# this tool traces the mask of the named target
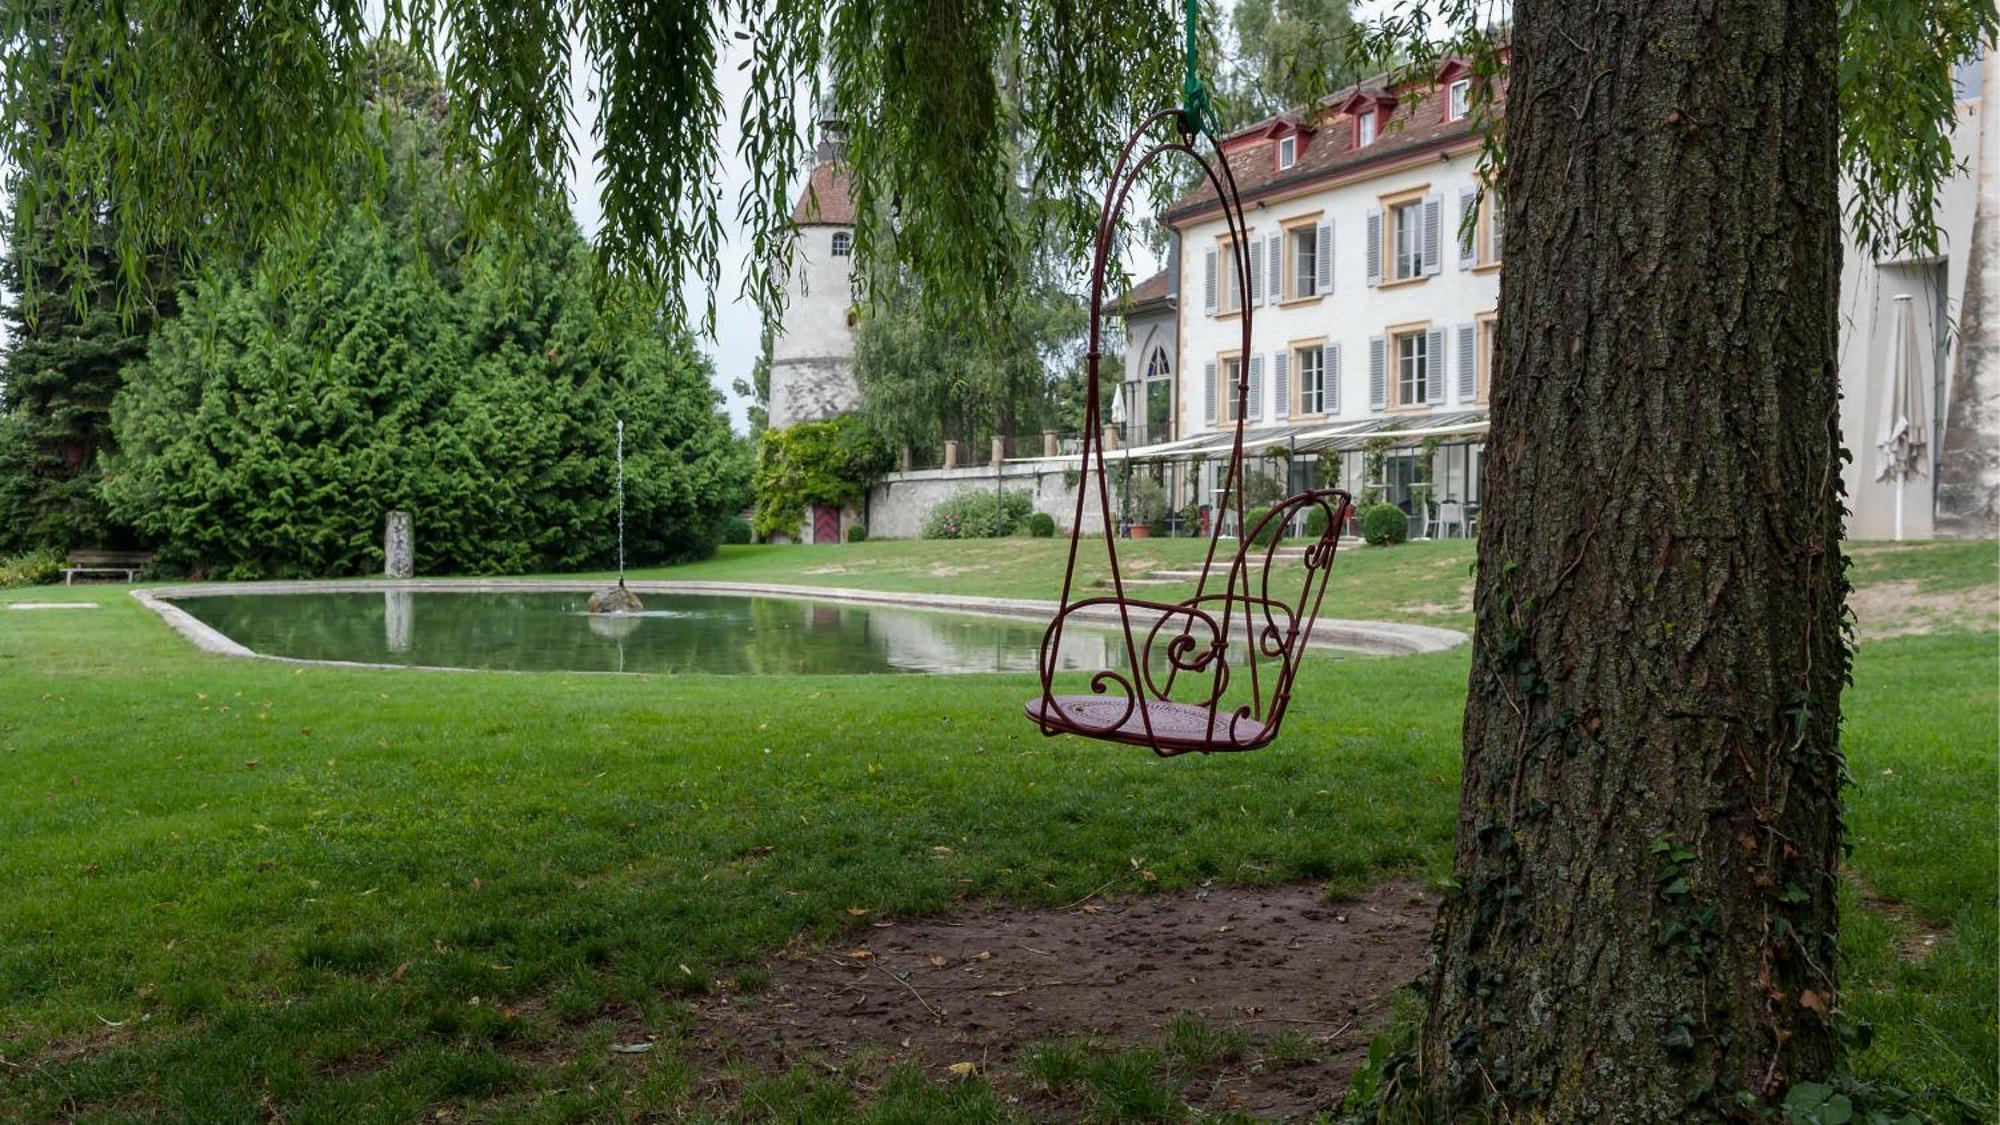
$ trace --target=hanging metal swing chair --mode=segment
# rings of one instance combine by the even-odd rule
[[[1186,107],[1156,112],[1137,128],[1121,150],[1097,225],[1092,276],[1082,466],[1059,610],[1045,632],[1038,657],[1042,694],[1026,703],[1027,716],[1048,736],[1067,734],[1151,748],[1159,756],[1258,749],[1275,740],[1292,701],[1294,678],[1316,622],[1351,497],[1340,489],[1313,489],[1293,495],[1267,509],[1252,525],[1245,501],[1244,426],[1251,386],[1248,376],[1253,324],[1247,230],[1234,178],[1216,139],[1204,92],[1193,74],[1192,3]],[[1125,201],[1140,174],[1155,160],[1171,152],[1194,159],[1221,205],[1235,262],[1243,362],[1236,364],[1234,441],[1207,523],[1207,549],[1194,595],[1173,603],[1128,596],[1119,566],[1099,414],[1099,370],[1106,271]],[[1124,665],[1085,674],[1090,694],[1059,694],[1066,631],[1073,626],[1091,630],[1113,622],[1120,628],[1110,650]],[[1110,596],[1077,596],[1077,562],[1083,536],[1085,505],[1095,495],[1112,588]],[[1305,521],[1315,508],[1326,518],[1303,553],[1279,550],[1282,530]],[[1223,532],[1233,509],[1238,536],[1225,549]],[[1203,137],[1217,158],[1212,162],[1194,148]]]

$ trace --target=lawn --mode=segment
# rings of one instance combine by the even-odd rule
[[[823,1072],[762,1080],[696,1050],[687,998],[710,989],[757,988],[756,959],[793,941],[837,938],[856,916],[935,914],[966,898],[1063,905],[1113,880],[1116,892],[1312,880],[1351,889],[1400,872],[1435,878],[1448,868],[1466,655],[1308,661],[1286,739],[1259,754],[1157,763],[1141,753],[1041,738],[1018,714],[1032,684],[1024,676],[736,679],[398,672],[237,661],[197,654],[117,589],[0,593],[4,600],[97,599],[99,611],[0,613],[0,927],[0,1118],[348,1121],[467,1116],[535,1121],[702,1112],[777,1119],[865,1110],[906,1121],[1004,1114],[988,1085],[903,1072],[866,1087]],[[1843,944],[1849,1008],[1877,1031],[1857,1068],[1906,1086],[1955,1091],[1977,1115],[1996,1109],[1995,687],[2000,634],[1976,614],[1963,629],[1864,642],[1848,702],[1854,874]],[[1048,597],[1051,543],[1005,542],[742,550],[656,575]],[[1427,620],[1466,580],[1465,545],[1435,544],[1343,555],[1330,614]],[[1993,584],[1991,544],[1888,550],[1873,581],[1979,591]],[[1104,1088],[1173,1054],[1100,1060]],[[661,1046],[642,1056],[612,1054],[607,1046],[651,1033]],[[1055,1066],[1041,1054],[1002,1065]]]

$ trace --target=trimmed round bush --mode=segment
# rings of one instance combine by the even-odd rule
[[[865,525],[857,524],[848,528],[846,535],[847,543],[861,543],[868,540],[868,529]]]
[[[1360,517],[1360,528],[1364,540],[1371,545],[1382,546],[1401,544],[1408,539],[1408,516],[1394,504],[1378,503],[1363,510]]]
[[[1258,527],[1266,518],[1271,509],[1263,507],[1251,509],[1244,518],[1243,525],[1246,534],[1250,534],[1252,543],[1257,546],[1268,546],[1281,536],[1283,524],[1276,520]]]
[[[1328,519],[1327,509],[1318,504],[1309,507],[1305,525],[1305,534],[1307,538],[1316,541],[1322,537],[1326,530]]]
[[[1054,519],[1050,514],[1043,512],[1035,512],[1030,514],[1026,522],[1029,534],[1035,538],[1051,538],[1055,535],[1056,527]]]

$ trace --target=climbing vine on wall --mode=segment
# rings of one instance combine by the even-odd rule
[[[854,415],[843,415],[828,421],[801,423],[784,429],[767,431],[760,437],[754,483],[756,507],[753,529],[758,538],[797,529],[808,506],[826,504],[848,507],[862,503],[869,487],[891,469],[894,457],[886,442],[864,419]]]

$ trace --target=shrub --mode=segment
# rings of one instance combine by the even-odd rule
[[[920,537],[928,539],[990,538],[1009,535],[1028,518],[1032,507],[1031,497],[1024,491],[1007,492],[998,502],[994,493],[980,488],[959,493],[932,507],[920,532]]]
[[[1265,472],[1246,467],[1243,485],[1245,504],[1252,508],[1274,506],[1288,495],[1285,481],[1280,472]]]
[[[1139,472],[1134,475],[1126,486],[1127,514],[1133,524],[1143,524],[1149,527],[1162,524],[1170,510],[1170,504],[1163,485],[1149,473]]]
[[[1030,535],[1035,538],[1052,538],[1056,531],[1056,525],[1052,516],[1043,512],[1032,512],[1027,519],[1027,527]]]
[[[750,524],[739,516],[733,516],[724,521],[721,539],[724,544],[741,545],[752,543],[753,533]]]
[[[756,501],[755,532],[762,537],[797,528],[810,506],[824,504],[840,507],[860,507],[870,486],[894,466],[894,453],[869,423],[858,415],[844,414],[823,422],[809,422],[765,432],[760,439],[754,481]]]
[[[856,524],[848,528],[845,536],[848,543],[862,543],[868,539],[868,528],[864,525]]]
[[[1389,503],[1377,503],[1363,510],[1360,517],[1360,528],[1364,540],[1371,545],[1382,546],[1404,543],[1408,534],[1408,516],[1399,508]]]
[[[1250,510],[1243,519],[1244,534],[1250,537],[1252,543],[1257,546],[1267,546],[1279,538],[1283,530],[1283,522],[1274,520],[1259,527],[1272,509],[1265,507],[1257,507]]]
[[[64,564],[64,556],[53,550],[35,550],[0,559],[0,589],[51,583],[57,579]]]

